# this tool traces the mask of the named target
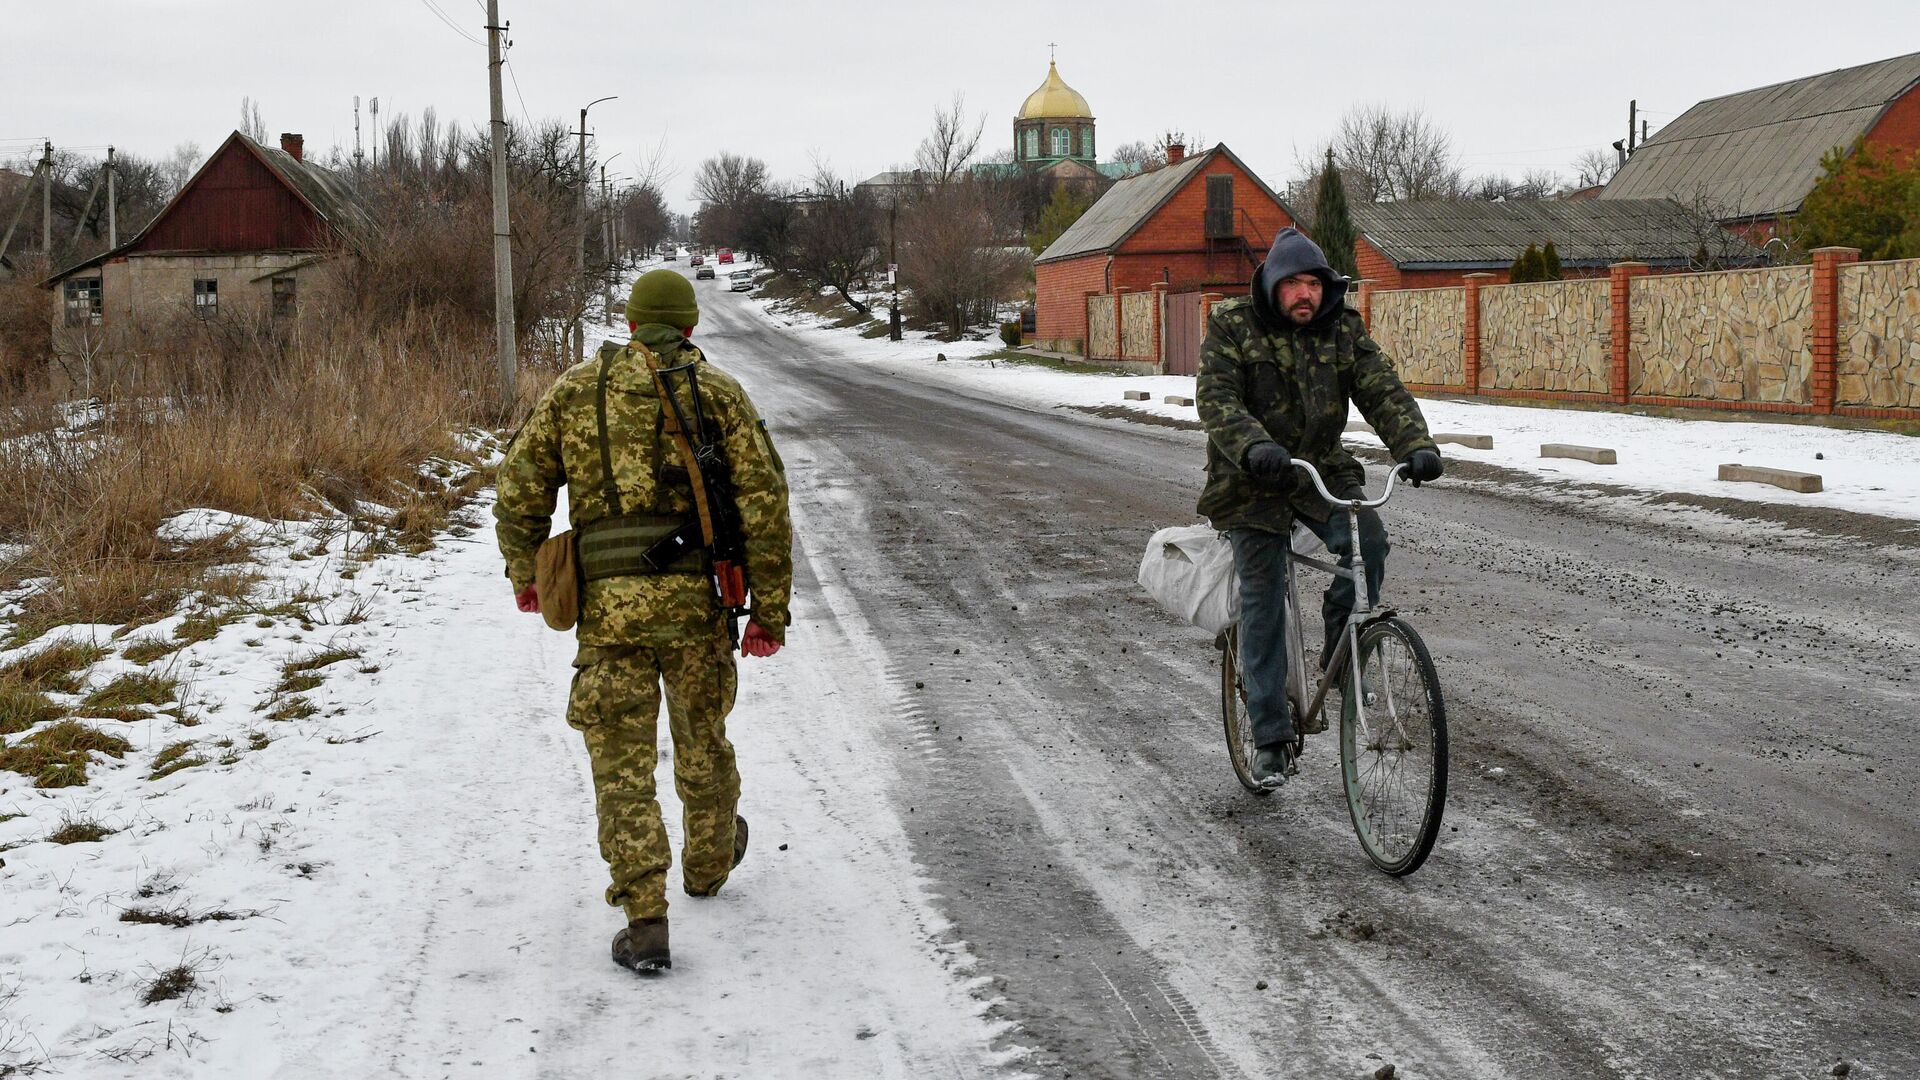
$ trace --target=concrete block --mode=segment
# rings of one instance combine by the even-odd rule
[[[1435,442],[1441,444],[1455,444],[1474,449],[1488,450],[1493,448],[1493,438],[1489,435],[1453,433],[1436,433],[1431,436]]]
[[[1123,399],[1131,401],[1149,401],[1151,396],[1149,392],[1145,391],[1134,391],[1131,390],[1123,392]]]
[[[1179,406],[1191,407],[1195,405],[1195,401],[1193,398],[1174,395],[1166,395],[1163,399],[1163,403]]]
[[[1617,464],[1617,455],[1614,449],[1592,447],[1569,444],[1542,444],[1540,457],[1566,458],[1584,461],[1595,464],[1609,465]]]
[[[1823,490],[1821,475],[1764,467],[1747,466],[1739,464],[1721,464],[1718,469],[1718,479],[1722,481],[1758,483],[1767,484],[1800,493],[1815,493]]]

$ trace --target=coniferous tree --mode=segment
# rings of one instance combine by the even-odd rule
[[[1562,271],[1561,262],[1553,242],[1549,240],[1541,251],[1542,265],[1542,273],[1539,280],[1548,281],[1555,281],[1562,280]]]
[[[1509,279],[1509,283],[1523,283],[1541,280],[1543,265],[1541,253],[1535,245],[1530,244],[1511,266]]]
[[[1327,152],[1320,183],[1314,218],[1313,238],[1322,249],[1334,270],[1350,278],[1358,277],[1355,247],[1357,232],[1350,215],[1344,186],[1330,147]]]

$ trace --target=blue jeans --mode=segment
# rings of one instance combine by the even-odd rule
[[[1241,610],[1239,624],[1239,665],[1256,746],[1291,741],[1296,735],[1287,695],[1289,659],[1285,642],[1286,573],[1291,546],[1288,534],[1245,528],[1229,530],[1239,582]],[[1389,547],[1385,528],[1377,512],[1366,509],[1359,514],[1360,550],[1371,603],[1377,603]],[[1330,656],[1353,609],[1356,591],[1350,578],[1336,577],[1324,594],[1322,612],[1325,643],[1322,660]],[[1334,511],[1325,522],[1297,518],[1323,541],[1342,567],[1351,568],[1353,557],[1346,512]]]

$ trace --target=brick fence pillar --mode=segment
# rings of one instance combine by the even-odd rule
[[[1480,390],[1481,355],[1480,310],[1479,296],[1481,287],[1496,277],[1492,273],[1478,272],[1463,276],[1464,298],[1464,381],[1466,393],[1478,394]]]
[[[1812,250],[1812,298],[1813,318],[1811,390],[1812,406],[1816,412],[1831,413],[1835,406],[1839,308],[1838,271],[1841,266],[1859,261],[1860,252],[1857,248],[1830,246]]]
[[[1356,306],[1363,319],[1363,324],[1371,331],[1371,304],[1374,287],[1374,282],[1370,279],[1361,278],[1354,281],[1352,285],[1357,297]]]
[[[1613,402],[1624,404],[1629,401],[1629,359],[1631,346],[1630,293],[1632,279],[1651,273],[1651,269],[1646,263],[1627,261],[1612,264],[1609,268],[1610,295],[1610,389]]]
[[[1203,328],[1210,318],[1211,307],[1218,303],[1223,302],[1226,298],[1226,294],[1207,292],[1201,295],[1201,317]]]
[[[1117,286],[1110,292],[1114,299],[1115,335],[1115,345],[1116,357],[1123,361],[1127,359],[1125,325],[1125,296],[1135,291],[1131,287]]]
[[[1154,301],[1151,308],[1153,329],[1151,338],[1153,351],[1151,358],[1158,372],[1164,374],[1165,349],[1164,344],[1164,314],[1170,285],[1164,281],[1153,283],[1151,287],[1154,294]]]

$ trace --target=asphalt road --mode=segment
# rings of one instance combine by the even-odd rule
[[[886,760],[938,903],[997,991],[1029,1070],[1045,1077],[1368,1076],[1390,1061],[1402,1077],[1816,1077],[1847,1060],[1855,1077],[1920,1077],[1920,838],[1913,739],[1920,712],[1920,531],[1879,518],[1775,511],[1565,485],[1469,466],[1391,503],[1388,598],[1423,631],[1436,659],[1452,719],[1453,783],[1441,845],[1418,875],[1392,881],[1365,863],[1346,818],[1333,739],[1311,741],[1297,781],[1269,800],[1246,795],[1229,772],[1217,719],[1215,654],[1206,636],[1157,610],[1133,582],[1150,531],[1193,519],[1202,461],[1200,434],[1060,410],[1034,411],[916,381],[911,368],[841,363],[749,312],[744,299],[700,281],[702,346],[750,386],[790,467],[804,589],[842,589],[892,654],[890,674],[913,700]]]

